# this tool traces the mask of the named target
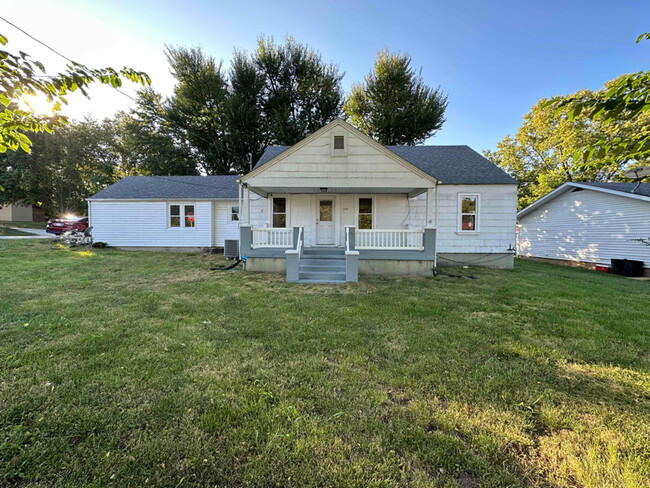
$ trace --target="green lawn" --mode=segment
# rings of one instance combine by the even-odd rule
[[[369,279],[342,286],[308,286],[284,283],[283,276],[236,272],[209,272],[208,266],[222,262],[217,256],[104,250],[72,250],[48,241],[0,241],[0,486],[417,486],[556,486],[595,487],[650,486],[650,284],[568,267],[517,261],[515,270],[453,269],[448,271],[463,278]]]
[[[6,226],[20,228],[36,228],[45,229],[47,225],[47,222],[24,222],[2,221],[0,219],[0,226]]]
[[[22,231],[2,225],[0,225],[0,236],[25,236],[34,235],[31,233]]]

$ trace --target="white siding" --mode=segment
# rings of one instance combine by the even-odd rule
[[[517,189],[516,185],[439,185],[438,190],[438,252],[447,253],[502,253],[515,246],[516,213]],[[480,202],[478,211],[479,227],[479,232],[470,234],[458,232],[459,211],[458,204],[458,193],[480,194]]]
[[[340,126],[335,126],[304,146],[246,180],[252,187],[299,188],[317,187],[340,188],[365,188],[372,187],[397,188],[418,188],[433,187],[432,179],[420,174],[420,170],[410,165],[398,162],[395,157],[388,155],[350,131]],[[346,134],[347,156],[332,156],[331,145],[331,134]]]
[[[231,221],[231,205],[237,206],[239,204],[235,201],[231,202],[225,201],[215,201],[213,211],[214,220],[213,231],[214,235],[213,245],[223,247],[225,239],[239,239],[239,221]]]
[[[438,190],[438,252],[475,253],[502,253],[515,246],[516,204],[516,185],[439,185]],[[373,217],[374,227],[378,229],[400,229],[404,228],[421,229],[425,227],[426,209],[426,195],[420,195],[410,199],[404,194],[340,194],[331,195],[335,203],[335,222],[338,227],[338,245],[345,243],[345,225],[357,225],[358,198],[370,196],[374,198]],[[288,199],[288,218],[289,226],[301,226],[305,228],[305,246],[313,245],[317,209],[316,204],[317,195],[309,194],[281,195]],[[473,234],[458,233],[458,193],[481,194],[481,202],[479,210],[480,232]],[[256,200],[251,199],[251,225],[270,227],[269,209],[270,205],[269,198],[260,198]]]
[[[90,205],[90,215],[94,241],[106,242],[109,246],[137,247],[210,247],[212,243],[212,202],[200,202],[182,201],[166,202],[114,201],[110,202],[92,201]],[[195,204],[195,228],[170,228],[167,221],[167,203]]]
[[[566,260],[609,264],[611,258],[624,258],[644,261],[645,267],[650,267],[650,248],[632,239],[650,237],[650,202],[588,190],[566,192],[521,218],[518,239],[518,254],[526,256],[561,259]]]

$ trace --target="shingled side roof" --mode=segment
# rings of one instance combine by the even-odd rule
[[[443,184],[517,184],[517,181],[496,165],[466,145],[456,146],[385,146],[392,152],[438,180]],[[292,146],[269,146],[259,160],[255,168],[261,166],[290,148]]]
[[[134,200],[201,200],[224,199],[238,199],[238,186],[237,181],[241,176],[221,175],[223,176],[128,176],[92,196],[89,200],[115,199]]]

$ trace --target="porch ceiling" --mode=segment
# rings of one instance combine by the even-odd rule
[[[426,192],[428,188],[413,188],[393,187],[348,187],[344,188],[340,187],[314,187],[275,187],[265,186],[259,187],[249,186],[250,191],[265,197],[271,194],[364,194],[406,194],[413,196]]]

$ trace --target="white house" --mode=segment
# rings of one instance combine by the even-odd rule
[[[611,258],[643,261],[646,273],[650,275],[650,247],[638,239],[650,239],[650,183],[576,183],[570,182],[563,185],[519,212],[518,217],[519,221],[517,251],[520,256],[550,259],[591,265],[600,264],[610,264]]]
[[[468,146],[383,146],[339,118],[293,146],[270,146],[251,172],[241,177],[130,177],[89,198],[89,212],[96,240],[119,246],[155,247],[180,246],[203,247],[223,245],[223,235],[240,239],[240,255],[247,257],[247,267],[252,270],[286,272],[288,280],[324,282],[355,280],[359,274],[388,274],[431,275],[437,265],[465,264],[512,268],[515,239],[517,181]],[[196,219],[191,225],[185,218],[189,208]]]

